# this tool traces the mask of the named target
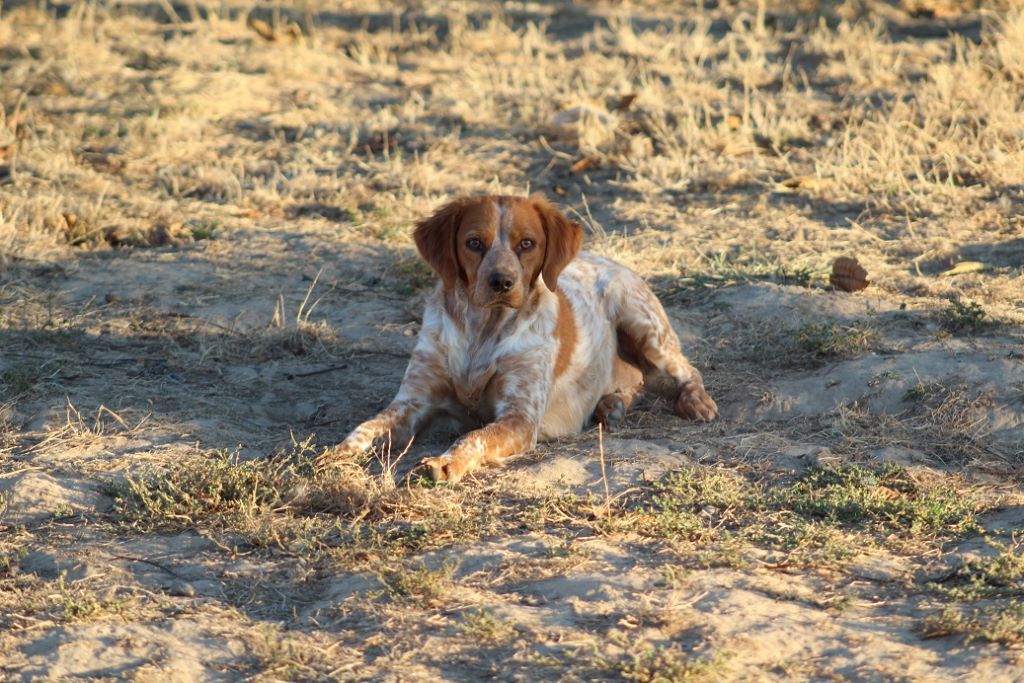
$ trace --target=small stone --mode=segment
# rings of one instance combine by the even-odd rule
[[[196,596],[196,591],[193,585],[183,580],[176,580],[169,585],[167,590],[168,594],[175,596],[187,597],[191,598]]]

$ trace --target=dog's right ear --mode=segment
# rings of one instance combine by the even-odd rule
[[[414,233],[414,239],[418,250],[422,258],[436,273],[441,279],[446,290],[451,290],[460,274],[455,241],[464,206],[464,200],[456,200],[438,209],[432,216],[417,223]]]

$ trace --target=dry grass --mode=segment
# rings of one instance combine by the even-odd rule
[[[447,679],[680,680],[988,675],[1006,664],[983,643],[1020,644],[1020,348],[1024,308],[1024,11],[1007,3],[939,2],[541,3],[537,2],[159,3],[86,1],[0,5],[0,652],[0,677],[24,671],[36,677],[210,675],[267,680]],[[420,323],[420,296],[434,278],[413,252],[408,225],[454,194],[546,192],[588,229],[588,248],[633,266],[654,285],[729,419],[708,428],[679,424],[649,397],[616,433],[549,443],[511,468],[456,487],[430,487],[409,470],[448,437],[435,434],[315,473],[311,461],[391,396]],[[852,254],[869,270],[870,289],[846,296],[827,285],[833,258]],[[957,654],[936,658],[929,638],[960,638]],[[66,646],[76,641],[101,653],[83,669]],[[634,445],[667,449],[667,467]]]

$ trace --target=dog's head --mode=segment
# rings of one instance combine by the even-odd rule
[[[583,230],[542,197],[481,196],[456,200],[442,207],[433,215],[417,224],[414,235],[417,247],[422,257],[440,277],[446,289],[452,289],[460,280],[466,287],[472,302],[481,307],[504,306],[519,309],[540,278],[551,291],[556,290],[558,275],[580,250]]]

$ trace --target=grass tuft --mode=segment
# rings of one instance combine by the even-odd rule
[[[826,358],[846,358],[856,356],[869,350],[879,340],[879,333],[875,328],[863,323],[855,323],[848,325],[832,323],[809,323],[791,330],[793,343],[796,349],[817,359]]]

